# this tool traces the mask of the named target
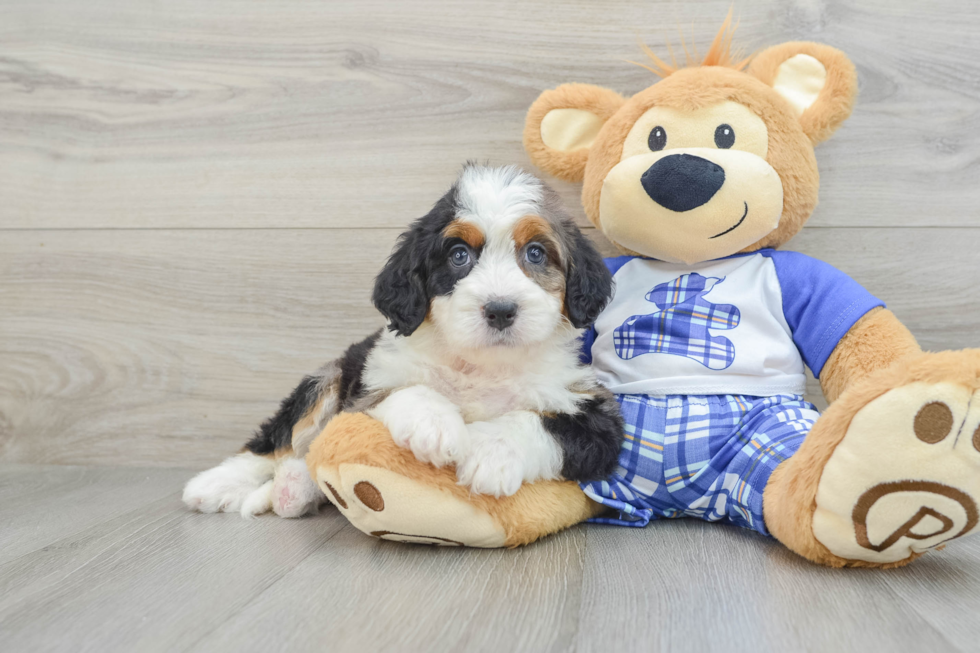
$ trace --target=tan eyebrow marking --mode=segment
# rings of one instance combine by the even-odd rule
[[[541,217],[534,215],[529,215],[520,219],[516,224],[512,233],[516,249],[519,250],[529,242],[539,237],[551,242],[555,240],[553,231],[550,225]]]
[[[448,238],[458,238],[464,241],[473,249],[479,249],[485,244],[485,236],[476,224],[454,220],[443,230],[443,235]]]

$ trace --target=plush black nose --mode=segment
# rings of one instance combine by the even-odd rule
[[[518,310],[517,304],[513,302],[499,301],[491,301],[483,307],[485,317],[489,325],[494,328],[501,331],[511,326],[516,318]]]
[[[656,202],[667,209],[677,212],[688,211],[703,205],[709,201],[723,185],[725,180],[724,169],[709,160],[689,154],[675,154],[664,157],[651,166],[641,177],[641,184],[648,195]]]

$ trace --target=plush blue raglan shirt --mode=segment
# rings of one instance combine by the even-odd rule
[[[616,394],[645,394],[656,396],[683,394],[739,394],[761,396],[804,393],[804,363],[817,377],[839,341],[865,313],[884,304],[844,273],[823,262],[799,253],[767,249],[688,266],[623,255],[605,260],[615,282],[615,295],[594,325],[584,334],[582,360],[593,365],[600,380]]]

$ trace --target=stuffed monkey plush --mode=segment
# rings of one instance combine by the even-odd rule
[[[832,135],[850,114],[857,90],[856,69],[842,52],[816,43],[790,42],[764,50],[749,61],[732,61],[727,21],[702,63],[678,69],[652,56],[659,81],[629,98],[602,87],[570,83],[542,93],[528,111],[523,142],[534,164],[558,178],[583,183],[582,200],[587,218],[625,254],[606,261],[616,283],[615,296],[585,337],[583,352],[620,403],[626,424],[626,439],[614,477],[596,483],[538,482],[504,499],[477,495],[458,485],[453,471],[422,464],[393,444],[384,426],[362,414],[339,414],[313,444],[307,459],[311,474],[333,503],[360,530],[387,539],[489,547],[521,545],[585,520],[640,527],[657,518],[687,516],[733,523],[770,535],[808,560],[831,566],[891,567],[906,564],[930,549],[977,530],[980,489],[980,350],[923,353],[911,334],[883,304],[850,278],[826,264],[800,254],[776,250],[800,230],[816,206],[819,182],[814,146]],[[817,376],[830,407],[821,415],[803,399],[805,365]]]

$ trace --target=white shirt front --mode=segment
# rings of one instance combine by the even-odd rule
[[[780,394],[803,394],[805,387],[804,364],[783,311],[782,291],[772,259],[757,253],[689,266],[638,258],[631,259],[616,271],[614,297],[595,323],[596,336],[591,348],[593,365],[600,380],[612,393],[660,395],[693,394],[739,394],[761,396]]]

